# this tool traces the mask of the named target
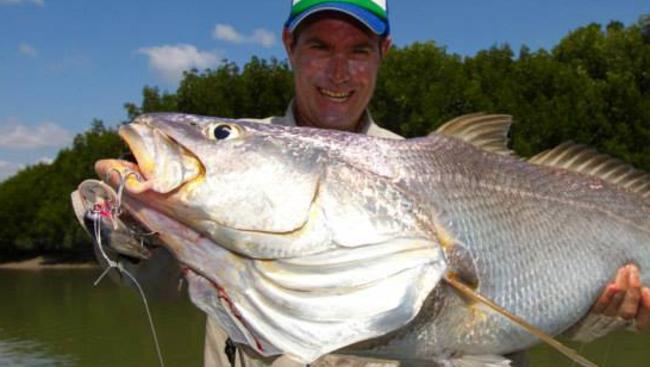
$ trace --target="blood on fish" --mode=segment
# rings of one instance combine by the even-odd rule
[[[229,307],[234,317],[247,329],[254,339],[256,344],[257,349],[261,352],[264,352],[264,349],[260,341],[251,329],[247,324],[228,295],[224,288],[217,283],[211,280],[206,278],[210,283],[216,290],[219,298],[225,300]]]

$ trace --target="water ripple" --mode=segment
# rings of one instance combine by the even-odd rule
[[[0,340],[0,367],[12,367],[16,366],[29,367],[62,367],[73,366],[76,361],[72,356],[64,355],[57,355],[51,354],[43,344],[34,341],[15,339],[10,339],[6,340]]]

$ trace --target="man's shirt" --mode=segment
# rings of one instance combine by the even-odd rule
[[[403,139],[403,137],[379,126],[375,123],[369,111],[365,110],[358,133],[375,137],[394,139]],[[243,119],[241,120],[263,123],[267,123],[286,126],[297,126],[294,113],[294,105],[291,101],[286,111],[284,116],[274,116],[263,119]]]

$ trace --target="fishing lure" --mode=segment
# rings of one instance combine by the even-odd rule
[[[161,367],[165,366],[154,323],[151,314],[146,296],[141,286],[137,280],[123,265],[122,261],[118,255],[111,257],[103,240],[108,239],[109,247],[119,247],[120,253],[125,253],[140,259],[145,259],[152,255],[144,245],[144,239],[155,234],[153,233],[142,233],[129,227],[120,218],[121,212],[121,200],[125,183],[127,176],[123,176],[120,172],[115,170],[111,174],[118,173],[120,183],[117,192],[113,188],[101,181],[92,179],[84,181],[79,185],[78,190],[72,193],[72,201],[75,212],[83,227],[90,233],[94,240],[96,253],[100,262],[104,262],[105,270],[92,285],[97,286],[108,273],[114,269],[121,275],[125,276],[133,282],[142,298],[155,346],[158,359]]]

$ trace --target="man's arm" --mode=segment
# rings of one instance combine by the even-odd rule
[[[614,330],[627,326],[631,326],[638,331],[647,330],[650,326],[650,289],[641,286],[640,276],[638,267],[634,265],[628,265],[619,269],[614,281],[605,287],[605,289],[583,321],[574,327],[569,333],[573,340],[588,342],[603,336]]]

